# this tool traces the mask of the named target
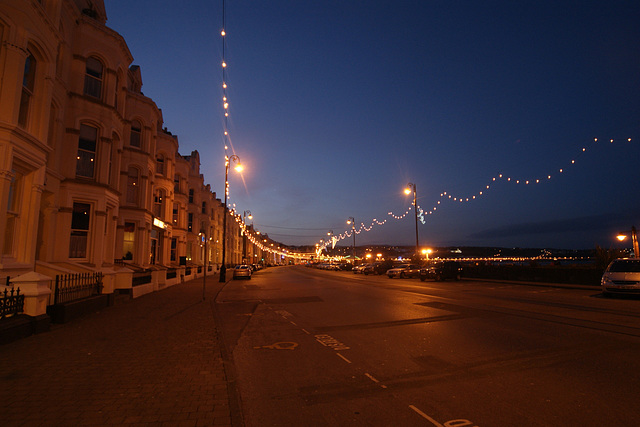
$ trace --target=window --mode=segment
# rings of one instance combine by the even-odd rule
[[[203,201],[202,203],[201,212],[202,214],[206,214],[207,212],[206,201]]]
[[[188,213],[188,231],[191,232],[192,232],[193,228],[193,217],[194,217],[193,213]]]
[[[18,121],[19,126],[26,128],[28,123],[29,112],[33,96],[35,83],[36,61],[33,55],[30,52],[25,62],[23,77],[22,93],[20,103]]]
[[[124,227],[123,252],[123,260],[133,260],[133,256],[135,245],[135,223],[129,222],[125,222]]]
[[[164,170],[165,160],[163,155],[161,154],[160,153],[157,157],[157,160],[156,165],[157,163],[156,169],[156,173],[162,175],[164,175]]]
[[[20,207],[20,196],[22,189],[23,175],[19,172],[13,170],[11,180],[9,186],[7,210],[4,245],[2,254],[12,255],[14,248],[14,241],[16,232],[18,228],[17,223],[19,219]]]
[[[141,148],[141,134],[142,128],[140,122],[136,120],[134,120],[131,125],[130,144],[130,146],[134,147]]]
[[[174,226],[178,226],[179,216],[179,204],[175,202],[173,206],[172,219]]]
[[[86,62],[86,69],[84,89],[84,94],[96,98],[101,99],[102,93],[103,71],[103,66],[101,62],[94,57],[89,57]]]
[[[154,196],[154,200],[153,213],[156,217],[162,219],[163,217],[163,204],[164,194],[163,190],[157,190]]]
[[[97,140],[97,128],[82,124],[80,127],[80,132],[77,156],[76,175],[80,177],[90,178],[94,178],[95,168],[95,163]]]
[[[134,167],[128,167],[127,187],[126,198],[126,202],[132,204],[138,204],[139,182],[139,170]]]
[[[74,203],[73,205],[70,242],[69,247],[69,258],[87,258],[87,250],[88,234],[90,223],[91,206],[86,203]]]
[[[194,201],[194,191],[193,189],[189,189],[189,203],[193,203]]]
[[[172,261],[176,261],[177,259],[177,237],[176,239],[175,237],[171,239],[170,259]]]
[[[175,176],[174,174],[174,193],[179,194],[181,193],[180,188],[180,176],[176,174]]]
[[[116,85],[114,97],[114,107],[117,111],[118,107],[118,96],[120,85],[120,74],[116,75]]]

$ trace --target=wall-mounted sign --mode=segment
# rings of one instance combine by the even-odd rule
[[[162,221],[157,218],[154,218],[153,221],[153,225],[159,228],[166,229],[168,228],[168,224]]]

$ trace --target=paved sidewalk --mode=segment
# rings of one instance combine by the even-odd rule
[[[203,278],[197,279],[134,299],[125,301],[62,325],[52,325],[51,330],[0,346],[0,423],[4,426],[34,426],[107,425],[232,426],[230,395],[214,319],[214,299],[221,286],[218,275],[207,276],[205,300],[203,301]]]

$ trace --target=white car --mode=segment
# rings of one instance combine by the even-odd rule
[[[640,294],[640,258],[620,258],[612,261],[607,268],[604,273],[601,280],[602,292],[605,296],[612,294]]]
[[[246,265],[238,265],[234,268],[233,273],[233,279],[241,278],[251,279],[252,272],[250,266]]]

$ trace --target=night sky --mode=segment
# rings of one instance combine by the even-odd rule
[[[416,244],[413,210],[401,220],[413,200],[402,192],[409,181],[417,186],[418,206],[425,210],[425,224],[419,223],[420,246],[488,246],[581,249],[621,247],[612,236],[640,223],[640,2],[634,1],[300,1],[226,0],[226,56],[231,148],[246,167],[241,177],[230,169],[230,202],[239,212],[252,211],[255,228],[288,245],[315,244],[331,229],[337,235],[351,228],[345,221],[350,217],[370,228],[374,220],[387,222],[357,234],[356,244]],[[205,180],[222,200],[224,193],[224,125],[222,101],[222,1],[198,0],[106,0],[108,25],[123,36],[142,71],[143,90],[163,111],[164,125],[179,138],[181,155],[199,150]],[[350,237],[337,244],[352,245]]]

